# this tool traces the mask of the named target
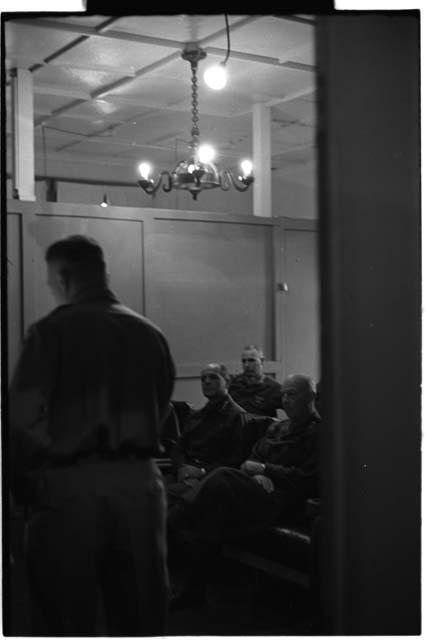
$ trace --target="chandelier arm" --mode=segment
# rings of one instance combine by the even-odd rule
[[[162,182],[163,176],[169,172],[163,171],[159,176],[156,182],[150,179],[151,180],[142,179],[138,181],[139,186],[149,195],[153,195],[157,192]]]
[[[222,169],[219,173],[219,185],[222,190],[227,191],[230,189],[229,172],[228,170],[224,169]]]
[[[246,178],[238,179],[236,180],[233,175],[231,171],[227,170],[226,169],[226,174],[230,179],[235,189],[236,189],[241,192],[247,191],[251,185],[255,179],[251,176]]]
[[[168,192],[170,192],[172,189],[172,183],[171,174],[167,171],[163,171],[162,170],[160,178],[164,176],[166,178],[166,182],[167,183],[163,184],[163,191]]]

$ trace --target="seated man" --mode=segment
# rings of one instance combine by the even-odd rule
[[[191,495],[184,496],[182,500],[169,515],[169,531],[180,544],[182,552],[187,547],[190,551],[187,561],[187,576],[184,591],[174,604],[187,603],[195,595],[198,599],[202,593],[199,572],[202,567],[205,572],[207,561],[221,542],[252,533],[274,524],[283,517],[291,514],[303,505],[306,498],[317,496],[318,432],[319,416],[314,407],[315,394],[312,382],[307,376],[297,375],[286,378],[282,390],[282,405],[289,419],[272,423],[262,438],[254,445],[250,458],[242,463],[240,469],[218,468],[202,481],[197,490]]]
[[[229,376],[226,367],[221,364],[214,363],[206,366],[201,373],[202,392],[209,402],[200,410],[192,410],[182,428],[182,433],[171,452],[171,457],[174,469],[174,475],[166,478],[169,506],[173,505],[178,497],[197,486],[203,477],[218,466],[238,467],[242,460],[242,436],[245,411],[235,403],[228,393]]]
[[[249,345],[243,349],[241,358],[243,373],[232,376],[229,388],[229,393],[236,402],[248,412],[259,415],[276,417],[276,410],[281,408],[281,386],[277,381],[263,373],[263,367],[264,357],[261,349],[254,345]]]

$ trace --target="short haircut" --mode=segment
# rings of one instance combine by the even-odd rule
[[[215,374],[222,377],[228,385],[230,380],[230,376],[227,369],[225,365],[221,363],[210,363],[204,367],[201,372],[201,376],[206,373]]]
[[[246,346],[245,346],[242,351],[252,350],[256,350],[258,353],[260,358],[264,358],[263,350],[256,345],[255,344],[251,344]]]
[[[97,241],[89,237],[82,235],[73,235],[57,241],[50,245],[46,251],[45,258],[48,263],[58,263],[62,271],[79,281],[87,279],[105,279],[106,275],[106,265],[102,248]]]
[[[312,396],[312,399],[315,395],[315,388],[312,379],[308,376],[300,374],[292,374],[287,377],[283,382],[283,386],[287,383],[292,383],[296,385],[300,391],[301,391]]]

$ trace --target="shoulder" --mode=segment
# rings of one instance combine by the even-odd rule
[[[278,381],[273,378],[269,376],[265,375],[263,381],[263,382],[265,386],[273,391],[281,391],[281,385]]]
[[[228,395],[225,400],[224,407],[224,409],[228,412],[235,414],[243,414],[247,413],[245,409],[242,407],[228,394]]]
[[[234,374],[230,376],[230,385],[228,386],[238,385],[242,385],[244,382],[244,378],[242,374]]]
[[[281,420],[277,419],[271,419],[273,420],[268,427],[265,435],[270,437],[275,435],[275,434],[288,432],[290,425],[290,420],[288,419]]]
[[[62,305],[57,307],[52,311],[29,326],[27,333],[27,337],[46,334],[48,335],[55,326],[60,325],[63,318],[69,316],[72,305]]]

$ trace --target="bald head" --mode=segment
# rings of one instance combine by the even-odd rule
[[[314,407],[315,390],[312,379],[304,375],[297,374],[288,376],[283,382],[282,391],[282,405],[289,418],[294,419],[302,420],[312,414]]]

